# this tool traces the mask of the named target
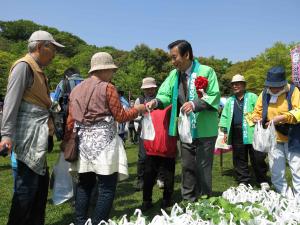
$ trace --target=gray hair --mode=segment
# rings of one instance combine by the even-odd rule
[[[28,45],[28,49],[29,53],[31,53],[35,51],[36,51],[37,48],[39,43],[41,43],[46,46],[47,46],[52,43],[49,41],[31,41],[33,42],[29,42]]]

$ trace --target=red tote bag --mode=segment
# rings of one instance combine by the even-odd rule
[[[177,137],[169,136],[168,133],[169,125],[170,121],[171,109],[171,105],[166,108],[162,110],[158,109],[151,112],[151,116],[155,131],[155,137],[153,141],[148,140],[144,140],[144,145],[146,152],[147,155],[153,155],[171,158],[175,158],[176,156],[177,142]]]

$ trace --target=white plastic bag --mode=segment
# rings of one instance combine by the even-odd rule
[[[72,198],[73,196],[73,183],[72,178],[69,172],[69,162],[65,161],[63,152],[61,152],[58,160],[53,170],[54,176],[54,183],[52,195],[53,195],[52,198],[54,205],[58,205]]]
[[[191,127],[190,120],[189,116],[185,113],[182,113],[182,109],[180,107],[180,112],[178,120],[178,131],[181,142],[186,143],[192,143]]]
[[[155,136],[155,132],[151,116],[149,109],[147,114],[146,112],[143,118],[141,123],[142,125],[141,133],[140,137],[145,140],[154,140]]]
[[[258,121],[255,126],[254,131],[253,140],[253,144],[252,144],[254,149],[261,152],[268,152],[272,150],[276,145],[276,134],[275,127],[273,121],[271,121],[266,129],[263,128],[261,121]]]
[[[225,143],[224,140],[224,132],[222,132],[219,128],[218,135],[215,145],[215,148],[224,149],[228,150],[229,148],[230,150],[230,146]]]

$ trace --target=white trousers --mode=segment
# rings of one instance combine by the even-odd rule
[[[276,191],[284,195],[285,195],[288,189],[288,185],[285,177],[286,167],[286,162],[287,160],[292,176],[293,190],[295,195],[300,195],[300,153],[289,152],[288,149],[288,143],[279,143],[277,142],[276,148],[269,152],[268,156],[272,182],[275,187]]]

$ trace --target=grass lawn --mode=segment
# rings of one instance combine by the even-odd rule
[[[142,192],[135,192],[134,188],[136,177],[137,145],[126,145],[130,178],[118,184],[116,195],[110,217],[116,219],[120,218],[122,215],[127,214],[129,218],[133,213],[135,209],[140,207],[142,202]],[[13,181],[9,157],[4,158],[0,157],[0,225],[6,224],[10,208],[12,195]],[[216,154],[214,158],[213,175],[213,192],[216,196],[221,195],[221,193],[231,186],[236,186],[237,184],[233,178],[233,174],[231,157],[231,153],[227,153],[223,155],[223,173],[221,176],[220,165],[220,157]],[[74,221],[74,209],[70,202],[56,206],[51,203],[51,199],[52,193],[49,191],[46,213],[46,225],[67,225]],[[160,213],[160,206],[162,195],[162,191],[155,186],[153,193],[153,198],[154,208],[148,211],[144,214],[150,219],[156,214]],[[181,170],[180,161],[178,158],[176,166],[174,199],[177,203],[181,201],[180,188],[180,184]],[[56,143],[54,151],[48,155],[48,163],[51,171],[59,155],[58,144]]]

